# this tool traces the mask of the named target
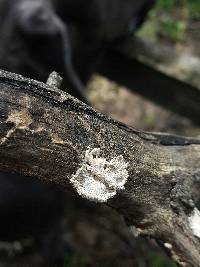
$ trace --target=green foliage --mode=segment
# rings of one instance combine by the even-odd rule
[[[177,265],[172,261],[166,257],[156,252],[155,252],[152,251],[147,253],[147,257],[149,262],[149,267],[177,267]],[[88,261],[85,257],[75,254],[77,255],[70,255],[66,256],[64,266],[62,267],[84,267],[88,266]],[[111,265],[104,264],[103,266],[98,264],[96,264],[95,267],[111,267]]]
[[[154,118],[156,117],[151,114],[146,114],[143,119],[144,122],[146,126],[150,127],[154,127],[152,126],[155,125],[156,118]]]
[[[63,267],[85,267],[90,265],[90,261],[87,256],[88,255],[83,256],[85,255],[71,254],[70,256],[70,254],[66,256],[65,259]],[[99,263],[95,264],[95,267],[112,267],[106,263],[105,262],[102,266],[102,264],[97,264]]]
[[[187,2],[187,6],[189,10],[189,14],[192,19],[200,19],[200,0],[188,0]]]
[[[176,4],[176,0],[157,0],[156,4],[156,8],[160,9],[164,9],[169,11],[173,8],[174,8]]]
[[[200,0],[157,0],[155,5],[153,9],[149,12],[149,18],[144,25],[138,32],[138,36],[144,36],[155,41],[161,37],[173,43],[178,42],[184,40],[187,33],[187,25],[193,20],[200,20]]]
[[[150,263],[149,267],[177,267],[177,266],[174,262],[167,258],[155,252],[150,252],[149,255]]]
[[[141,29],[137,32],[137,36],[148,38],[148,39],[156,41],[157,39],[157,33],[159,29],[159,26],[155,20],[149,20],[147,24],[146,22]]]
[[[75,255],[68,255],[65,257],[64,266],[62,267],[86,267],[86,262],[84,257],[83,256]]]
[[[180,20],[175,20],[167,19],[162,21],[161,20],[160,29],[161,31],[165,33],[165,34],[168,38],[170,41],[175,42],[183,40],[184,38],[185,33],[186,29],[186,24],[185,22]]]

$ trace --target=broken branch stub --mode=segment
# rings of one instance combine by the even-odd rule
[[[179,265],[193,267],[200,266],[199,212],[192,198],[192,194],[195,184],[195,191],[200,180],[200,139],[186,138],[164,134],[147,133],[130,128],[101,114],[67,94],[54,87],[2,71],[0,71],[0,171],[14,171],[29,175],[38,177],[45,182],[58,184],[63,190],[75,190],[84,197],[93,200],[106,203],[124,215],[128,224],[135,227],[138,234],[154,237]]]

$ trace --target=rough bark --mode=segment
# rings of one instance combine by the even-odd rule
[[[6,72],[0,71],[0,171],[13,171],[38,177],[45,182],[57,184],[63,190],[74,190],[69,181],[78,174],[85,163],[86,152],[99,148],[99,154],[93,155],[93,161],[99,157],[107,160],[106,164],[112,161],[122,160],[128,175],[124,190],[117,190],[117,194],[106,201],[107,204],[123,214],[128,224],[133,227],[136,234],[153,237],[164,247],[179,266],[200,267],[200,242],[198,236],[199,228],[195,229],[191,223],[191,218],[194,218],[193,214],[198,211],[194,206],[192,195],[193,189],[200,179],[200,139],[186,138],[163,134],[147,133],[130,128],[99,113],[93,109],[56,88]],[[93,178],[104,183],[103,177],[105,173],[99,173],[99,175]],[[112,172],[112,165],[104,169]],[[108,185],[108,191],[112,189]]]

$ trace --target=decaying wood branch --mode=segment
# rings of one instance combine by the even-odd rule
[[[179,266],[190,266],[195,267],[200,266],[200,214],[192,199],[193,190],[198,184],[200,180],[200,139],[184,138],[175,136],[141,132],[130,128],[103,115],[56,88],[12,74],[0,71],[0,171],[16,171],[27,175],[36,176],[45,182],[58,184],[63,190],[74,188],[80,194],[88,199],[106,203],[123,214],[128,224],[133,227],[136,234],[146,235],[154,238],[164,247]]]

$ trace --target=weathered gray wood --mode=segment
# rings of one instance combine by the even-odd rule
[[[200,267],[200,242],[198,236],[198,229],[192,229],[194,225],[188,222],[195,218],[192,214],[198,214],[192,199],[192,193],[194,186],[200,178],[200,139],[186,138],[162,134],[146,133],[128,127],[103,115],[98,113],[93,109],[56,88],[16,75],[1,71],[0,76],[0,171],[11,171],[20,172],[27,175],[36,176],[45,182],[58,184],[62,190],[73,190],[69,181],[78,177],[81,183],[81,178],[92,178],[106,187],[109,193],[113,190],[114,186],[109,186],[109,180],[105,181],[106,172],[115,175],[121,180],[120,171],[128,176],[124,190],[117,190],[117,194],[105,202],[123,215],[130,226],[134,226],[136,234],[150,236],[156,239],[162,247],[164,247],[179,266]],[[107,160],[103,169],[97,166],[100,162],[99,157]],[[91,198],[101,198],[91,190]],[[95,149],[99,149],[100,155],[90,152]],[[92,157],[87,161],[86,152]],[[85,174],[80,171],[86,165]],[[89,168],[95,168],[96,174]],[[118,168],[115,168],[114,164],[118,164]]]

